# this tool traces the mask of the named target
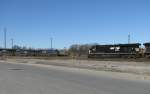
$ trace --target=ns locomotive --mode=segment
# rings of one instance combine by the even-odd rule
[[[140,46],[142,45],[139,43],[133,43],[131,44],[122,44],[106,45],[95,45],[90,48],[88,56],[90,58],[107,58],[105,57],[110,58],[133,58],[142,57],[141,50]],[[150,45],[149,46],[150,48]]]

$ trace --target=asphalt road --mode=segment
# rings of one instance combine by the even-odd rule
[[[31,66],[14,64],[0,63],[0,94],[150,94],[150,83],[149,81],[145,81],[135,80],[136,81],[130,80],[126,80],[114,78],[108,76],[104,76],[99,74],[101,76],[95,76],[89,73],[88,75],[83,73],[76,72],[64,71],[53,68],[48,68]]]

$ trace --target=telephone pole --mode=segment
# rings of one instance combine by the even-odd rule
[[[51,36],[51,51],[53,48],[53,38]]]
[[[128,38],[128,44],[132,43],[131,42],[131,35],[129,33]]]
[[[4,47],[6,50],[7,46],[7,28],[4,28]]]
[[[12,37],[11,42],[12,48],[13,50],[14,43],[14,39]]]

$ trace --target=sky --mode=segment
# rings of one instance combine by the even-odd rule
[[[4,42],[3,32],[4,28],[7,28],[7,47],[11,47],[11,38],[15,39],[14,40],[14,44],[21,46],[24,46],[38,48],[50,48],[51,44],[50,39],[53,38],[53,48],[61,48],[68,47],[73,44],[87,44],[94,43],[105,44],[124,43],[128,43],[128,35],[130,34],[132,43],[138,42],[142,43],[146,42],[150,42],[150,0],[0,0],[0,47],[4,47]]]

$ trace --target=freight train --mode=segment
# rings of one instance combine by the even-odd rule
[[[140,43],[133,43],[131,44],[121,44],[105,45],[95,45],[90,48],[88,56],[90,58],[141,58],[145,57],[146,58],[150,57],[150,43],[146,43],[142,44],[146,47],[142,48]]]
[[[52,49],[53,50],[49,49],[0,49],[0,56],[6,55],[7,56],[67,56],[68,55],[67,51],[63,51],[62,53],[62,50],[58,50]]]
[[[88,58],[150,58],[150,43],[145,43],[143,44],[144,48],[143,46],[142,48],[140,43],[131,43],[129,44],[120,44],[104,45],[93,45],[89,50],[88,54]],[[69,54],[67,50],[48,49],[0,49],[0,56],[6,55],[7,56],[68,56]]]

